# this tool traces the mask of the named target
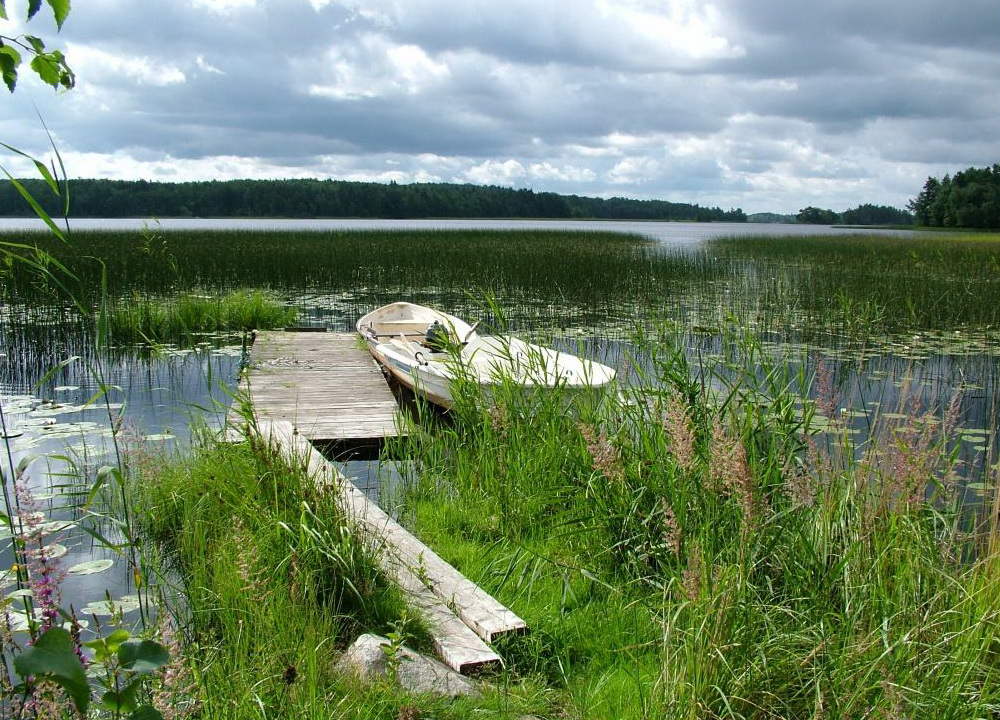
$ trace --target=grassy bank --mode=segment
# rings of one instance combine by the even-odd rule
[[[480,699],[455,702],[407,697],[385,686],[357,689],[331,672],[333,658],[360,630],[399,631],[414,645],[428,644],[376,573],[368,554],[346,535],[338,506],[257,447],[211,448],[178,468],[155,463],[140,473],[151,532],[168,548],[188,599],[189,656],[199,669],[207,717],[496,717],[649,718],[989,717],[1000,708],[996,663],[1000,594],[994,581],[999,556],[988,509],[963,512],[955,492],[948,441],[959,419],[957,406],[923,416],[887,412],[859,453],[846,433],[823,445],[809,429],[816,406],[790,390],[803,380],[769,359],[749,335],[726,336],[725,366],[692,367],[670,333],[642,337],[642,380],[623,398],[565,413],[566,399],[554,394],[526,403],[517,392],[501,393],[496,405],[465,402],[448,419],[425,413],[396,450],[414,462],[391,506],[428,544],[528,621],[531,633],[498,646],[507,666]]]
[[[514,396],[487,413],[467,408],[455,424],[439,428],[409,445],[421,462],[405,496],[410,520],[430,544],[520,613],[534,630],[529,638],[506,649],[515,675],[540,678],[556,691],[551,716],[645,718],[985,717],[1000,708],[995,661],[1000,595],[993,580],[998,557],[988,535],[973,533],[975,520],[961,513],[948,474],[952,463],[947,442],[955,417],[886,417],[863,453],[855,454],[847,439],[824,450],[808,433],[808,415],[794,411],[801,399],[786,392],[792,379],[754,350],[752,341],[739,341],[730,356],[744,358],[724,375],[709,370],[710,383],[701,385],[666,337],[651,346],[657,390],[638,390],[614,413],[569,418],[554,404],[522,413]]]

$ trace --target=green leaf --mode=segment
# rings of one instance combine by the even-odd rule
[[[98,661],[105,662],[113,655],[117,654],[121,644],[128,640],[131,636],[127,630],[122,629],[118,629],[106,637],[84,643],[84,646],[95,650],[95,657]]]
[[[5,6],[5,0],[0,0],[0,19],[8,19],[8,17]]]
[[[29,204],[37,216],[43,221],[59,240],[66,243],[66,237],[62,231],[26,188],[5,168],[0,168],[14,187]],[[24,154],[9,146],[4,143],[0,143],[4,147],[24,155]]]
[[[31,35],[25,35],[24,40],[28,42],[31,46],[35,53],[43,53],[45,49],[44,43],[41,38]]]
[[[144,640],[139,642],[130,642],[122,644],[118,653],[119,661],[122,668],[141,674],[150,673],[167,664],[170,660],[169,653],[163,645],[153,640]]]
[[[163,720],[163,715],[151,705],[143,705],[138,708],[129,716],[131,720]]]
[[[51,54],[45,53],[35,55],[31,62],[30,66],[36,73],[42,81],[51,86],[56,88],[60,85],[61,73],[60,67],[58,61]]]
[[[0,72],[2,72],[2,77],[10,92],[14,92],[17,80],[17,69],[21,61],[21,57],[16,49],[8,45],[4,45],[0,44]]]
[[[41,6],[41,0],[29,0],[29,4],[27,17],[30,21],[34,16],[39,10]]]
[[[136,708],[136,697],[142,680],[135,680],[119,692],[112,690],[105,692],[101,699],[105,707],[117,713],[124,712],[133,712]]]
[[[70,0],[46,0],[52,10],[58,29],[61,30],[62,26],[69,14],[70,10]]]
[[[75,654],[73,641],[69,632],[61,627],[52,627],[45,631],[35,644],[25,649],[14,661],[15,670],[23,678],[30,676],[49,679],[61,686],[73,700],[81,714],[85,714],[90,702],[90,689],[84,669],[79,657]]]

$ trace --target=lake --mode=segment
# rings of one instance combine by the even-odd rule
[[[601,231],[641,234],[671,244],[687,244],[725,235],[739,236],[764,235],[784,237],[802,235],[842,235],[857,231],[839,226],[749,223],[693,223],[638,221],[481,219],[419,219],[403,220],[381,219],[312,219],[172,218],[155,219],[119,218],[103,219],[82,218],[70,220],[70,229],[87,230],[139,230],[147,226],[171,230],[262,230],[281,231],[394,230],[534,230]],[[0,231],[35,230],[44,229],[44,224],[36,218],[0,218]],[[878,230],[881,235],[911,235],[907,230]]]
[[[140,264],[155,260],[152,244],[120,270],[112,266],[124,236],[111,237],[105,249],[117,302],[159,301],[171,294],[222,292],[248,283],[266,288],[302,311],[302,324],[349,330],[358,315],[384,302],[404,298],[460,309],[462,314],[512,328],[618,366],[628,356],[631,333],[644,322],[663,321],[674,326],[692,361],[720,368],[727,362],[720,338],[727,327],[758,334],[770,356],[784,356],[808,373],[821,367],[835,379],[835,405],[821,420],[864,441],[875,414],[902,417],[936,411],[961,392],[961,430],[954,439],[965,469],[980,485],[995,445],[998,369],[994,318],[983,314],[1000,305],[985,289],[991,281],[989,252],[934,266],[940,251],[908,246],[882,249],[896,254],[864,255],[880,243],[870,240],[828,258],[825,241],[810,249],[813,259],[785,255],[803,243],[788,241],[769,248],[752,243],[753,237],[835,239],[851,237],[857,230],[824,226],[566,221],[489,221],[249,220],[174,219],[74,220],[71,227],[83,234],[151,228],[170,256],[145,277]],[[232,392],[239,360],[238,336],[205,338],[197,349],[167,346],[152,354],[125,348],[113,358],[93,354],[91,330],[67,320],[73,314],[56,302],[54,316],[38,316],[43,301],[25,295],[6,299],[0,321],[0,402],[6,434],[5,476],[14,477],[18,465],[32,458],[27,476],[53,518],[75,523],[73,476],[92,477],[97,467],[109,461],[111,418],[123,413],[133,438],[183,448],[191,419],[217,427]],[[128,577],[123,571],[113,577],[82,575],[76,591],[81,603],[99,599],[106,588],[116,597],[129,594]],[[108,555],[84,534],[70,527],[60,539],[71,563]],[[633,233],[655,239],[664,252],[654,253],[611,241],[600,232]],[[38,221],[2,219],[0,232],[42,229]],[[905,239],[917,236],[909,231],[864,231],[866,238]],[[526,232],[525,244],[504,249],[507,229]],[[743,238],[736,246],[713,245],[704,255],[700,250],[720,235]],[[507,317],[501,318],[475,293],[491,294]],[[98,396],[98,375],[108,389],[111,417]],[[329,239],[320,235],[355,230],[366,232]],[[310,249],[298,256],[288,246],[299,243]],[[544,230],[563,233],[551,244]],[[821,427],[820,439],[836,437]],[[10,566],[9,551],[0,562]]]

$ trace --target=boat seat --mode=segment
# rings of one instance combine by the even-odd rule
[[[375,328],[380,337],[386,335],[397,336],[400,334],[413,335],[422,335],[427,331],[428,323],[415,321],[384,321],[375,324]]]

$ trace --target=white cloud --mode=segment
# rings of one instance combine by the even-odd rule
[[[206,60],[202,54],[195,57],[195,63],[198,68],[204,72],[212,74],[225,75],[224,71],[216,67]]]
[[[185,73],[173,63],[163,62],[151,57],[138,55],[130,56],[116,54],[84,45],[74,44],[67,45],[67,54],[80,83],[86,82],[93,83],[114,82],[124,78],[141,85],[157,87],[184,83],[186,79]]]
[[[446,79],[450,73],[447,64],[433,59],[420,47],[408,44],[393,44],[381,35],[367,34],[357,43],[349,46],[335,46],[327,50],[323,66],[324,82],[309,84],[309,94],[336,99],[353,99],[372,98],[402,94],[415,95]]]
[[[256,7],[258,4],[257,0],[189,0],[192,7],[196,9],[206,10],[213,14],[223,16],[232,14],[247,9]]]

